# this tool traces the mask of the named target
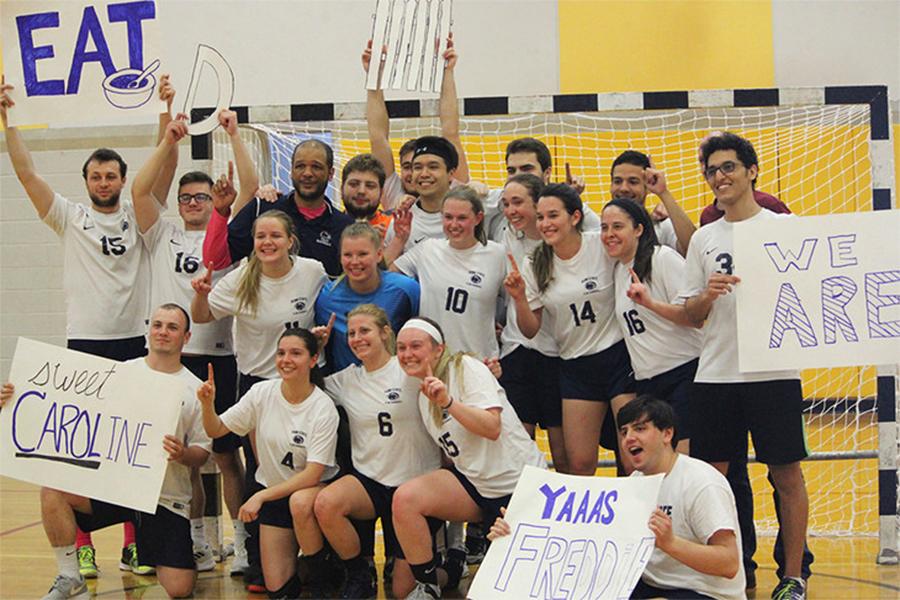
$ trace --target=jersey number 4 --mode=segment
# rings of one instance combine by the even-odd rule
[[[291,452],[287,452],[281,462],[281,464],[288,467],[293,470],[294,466],[293,453]]]
[[[584,304],[579,312],[578,308],[575,303],[570,304],[569,307],[573,317],[575,326],[577,327],[582,325],[585,321],[589,321],[592,323],[596,323],[596,316],[588,299]]]
[[[445,305],[445,310],[460,314],[465,313],[469,295],[467,290],[458,288],[448,287]]]

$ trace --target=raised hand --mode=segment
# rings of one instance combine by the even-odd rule
[[[511,269],[505,278],[503,284],[508,295],[514,300],[520,300],[525,298],[526,290],[525,283],[514,257],[510,252],[507,256],[510,262]]]
[[[740,282],[740,278],[736,276],[719,273],[713,273],[709,278],[707,287],[704,293],[714,300],[721,296],[725,295],[731,292],[734,285]]]
[[[166,102],[168,111],[171,112],[171,108],[176,94],[174,86],[170,83],[170,74],[164,74],[160,77],[157,90],[159,99]]]
[[[451,402],[448,396],[446,386],[443,381],[433,375],[432,369],[430,363],[426,365],[426,375],[420,386],[421,392],[434,404],[440,408],[447,408]]]
[[[394,211],[393,224],[395,236],[405,242],[408,240],[411,234],[411,229],[413,216],[411,210],[407,209],[401,207]]]
[[[168,434],[165,434],[163,441],[163,446],[165,450],[169,455],[168,460],[176,462],[180,461],[184,457],[185,447],[183,442],[176,437]]]
[[[271,184],[265,184],[257,189],[255,193],[255,197],[263,200],[267,202],[272,203],[276,201],[279,195],[278,190]]]
[[[14,86],[5,83],[5,74],[0,79],[0,119],[2,119],[2,123],[4,128],[8,127],[7,122],[7,110],[15,105],[15,103],[10,96],[9,92],[14,89]]]
[[[222,174],[213,186],[211,192],[214,209],[224,216],[227,215],[237,196],[237,192],[234,186],[234,166],[232,161],[229,161],[227,175]]]
[[[565,183],[576,191],[580,195],[586,187],[584,178],[580,176],[574,176],[571,170],[570,163],[566,162],[565,167],[566,176]]]
[[[452,31],[448,35],[446,49],[442,56],[444,60],[444,69],[451,70],[455,68],[458,58],[457,52],[454,47],[453,36]]]
[[[191,282],[192,287],[196,293],[203,296],[207,296],[211,292],[212,286],[213,263],[211,261],[207,266],[206,272],[202,275],[194,278]]]
[[[238,134],[238,120],[236,112],[228,109],[222,109],[218,114],[218,121],[227,134],[232,137]]]
[[[483,363],[488,367],[494,377],[499,380],[502,375],[502,369],[499,357],[489,357],[483,359]]]
[[[206,381],[201,384],[197,391],[198,400],[204,405],[211,407],[214,400],[216,392],[214,376],[214,369],[212,363],[208,363],[208,377]]]
[[[330,337],[336,318],[336,313],[332,312],[326,326],[317,326],[312,328],[311,331],[319,340],[321,346],[324,347],[327,343]]]
[[[188,126],[185,120],[179,118],[171,121],[167,124],[164,135],[164,139],[168,144],[172,145],[176,144],[188,135]]]
[[[629,271],[631,276],[632,282],[630,286],[626,292],[626,296],[638,305],[649,307],[651,300],[649,291],[632,268],[630,268]]]
[[[667,191],[667,184],[664,172],[656,168],[652,158],[648,156],[650,164],[650,166],[644,169],[645,181],[648,191],[658,196],[659,196]]]
[[[14,385],[9,382],[3,384],[2,388],[0,388],[0,409],[4,406],[11,400],[14,395],[15,391]]]

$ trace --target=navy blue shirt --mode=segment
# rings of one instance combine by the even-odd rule
[[[329,276],[336,277],[342,273],[339,244],[341,234],[346,226],[354,222],[352,217],[333,208],[329,199],[325,199],[326,210],[322,215],[310,220],[300,213],[294,198],[294,192],[280,194],[275,202],[270,203],[256,198],[245,206],[232,220],[228,225],[228,245],[232,261],[236,262],[249,255],[253,250],[252,225],[257,216],[269,210],[278,209],[290,216],[294,223],[300,242],[299,256],[320,260]]]

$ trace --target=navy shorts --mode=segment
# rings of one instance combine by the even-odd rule
[[[144,335],[130,338],[104,340],[74,339],[67,340],[67,348],[73,350],[113,360],[126,361],[142,357],[147,354]]]
[[[670,370],[657,375],[649,379],[635,381],[635,391],[637,395],[648,394],[665,401],[671,405],[676,415],[676,434],[678,440],[691,439],[690,395],[699,359],[694,359]]]
[[[693,422],[690,454],[708,462],[727,462],[746,450],[746,437],[749,430],[758,461],[768,465],[782,465],[796,462],[808,457],[804,428],[802,384],[799,379],[754,382],[724,383],[694,383],[690,405]]]
[[[289,503],[290,495],[279,499],[268,501],[263,503],[258,514],[258,520],[260,524],[287,529],[293,529],[293,520],[290,512]]]
[[[561,360],[557,357],[549,357],[536,350],[520,346],[501,360],[502,374],[500,380],[510,402],[522,422],[533,425],[539,425],[544,429],[561,426],[562,420],[560,386],[560,368]]]
[[[373,505],[377,517],[381,519],[386,555],[397,556],[399,547],[392,521],[392,499],[397,488],[384,485],[354,470],[349,476],[356,478],[364,488]]]
[[[213,364],[216,393],[214,403],[216,415],[220,415],[237,402],[237,367],[234,355],[219,356],[203,355],[190,356],[182,355],[181,362],[189,371],[202,381],[206,381],[208,374],[208,363]],[[229,433],[212,441],[212,448],[214,452],[221,453],[232,452],[241,447],[240,437],[233,433]]]
[[[612,346],[598,353],[561,361],[560,390],[562,398],[608,402],[617,395],[634,392],[634,376],[625,342],[621,340]]]
[[[189,520],[158,504],[156,514],[150,514],[97,500],[91,499],[91,514],[75,512],[76,523],[82,531],[91,532],[116,524],[131,521],[135,526],[135,539],[139,552],[140,564],[184,569],[195,569]]]
[[[448,469],[457,479],[471,498],[479,507],[482,513],[481,522],[485,529],[489,528],[501,514],[500,509],[508,506],[511,498],[511,494],[502,496],[497,498],[487,498],[481,495],[475,487],[467,477],[456,469],[454,465]]]

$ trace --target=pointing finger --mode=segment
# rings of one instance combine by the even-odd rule
[[[329,335],[331,331],[336,320],[336,313],[332,312],[330,316],[329,320],[326,326],[326,335]]]
[[[519,273],[519,269],[516,261],[512,253],[507,253],[507,256],[511,264],[512,270],[512,272],[517,273]]]
[[[213,382],[214,384],[214,368],[212,362],[208,363],[208,377],[207,382],[212,384]]]
[[[631,275],[632,281],[634,283],[641,283],[640,279],[636,273],[633,268],[629,268],[629,271]]]
[[[567,162],[565,164],[566,182],[571,184],[572,180],[572,176],[570,164],[571,163]]]
[[[234,166],[233,161],[229,160],[228,165],[228,181],[232,183],[234,176]]]

